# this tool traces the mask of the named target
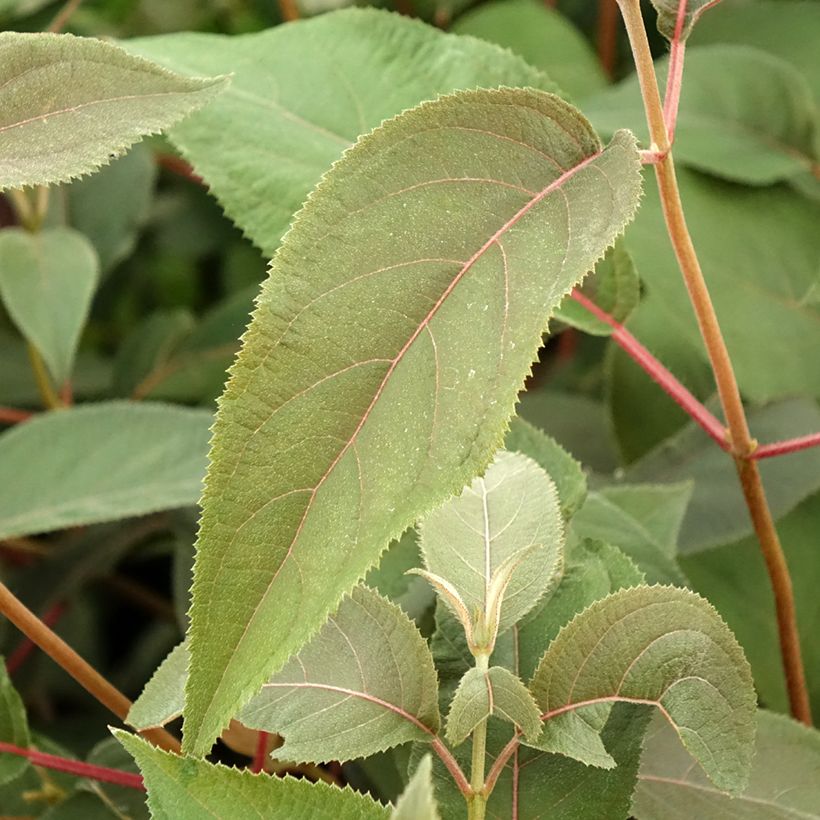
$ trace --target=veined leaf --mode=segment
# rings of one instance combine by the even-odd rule
[[[820,171],[820,113],[807,81],[800,72],[784,60],[757,49],[745,46],[725,44],[690,48],[686,56],[686,78],[681,96],[675,134],[675,156],[679,162],[733,181],[757,185],[768,185],[806,172]],[[648,143],[644,111],[635,75],[590,101],[585,109],[595,126],[605,133],[627,125]],[[658,62],[659,83],[665,82],[669,60]]]
[[[137,762],[143,775],[148,793],[148,802],[153,820],[200,820],[205,815],[216,820],[234,820],[241,817],[263,817],[267,820],[291,820],[300,815],[321,820],[386,820],[390,815],[389,810],[369,797],[347,788],[341,789],[323,783],[257,774],[197,759],[183,757],[163,751],[140,738],[121,730],[112,729],[113,734]]]
[[[420,762],[409,783],[397,802],[390,816],[392,820],[440,820],[440,815],[438,811],[433,788],[432,775],[432,760],[430,755],[425,755]]]
[[[477,479],[461,494],[427,516],[419,526],[420,546],[427,570],[452,585],[466,614],[478,631],[487,629],[487,635],[468,634],[468,640],[488,640],[491,648],[497,636],[519,621],[541,598],[562,568],[563,546],[563,528],[555,484],[537,464],[525,456],[501,451],[484,476]]]
[[[85,323],[99,275],[99,261],[93,247],[82,234],[71,229],[58,227],[31,233],[14,227],[0,232],[0,296],[9,314],[22,334],[42,355],[55,382],[60,386],[70,377],[81,330]]]
[[[657,23],[659,32],[671,42],[675,34],[681,1],[685,3],[685,8],[680,35],[683,41],[687,38],[701,14],[712,6],[716,5],[721,0],[650,0],[658,13]]]
[[[139,731],[164,725],[182,714],[184,702],[184,691],[189,655],[186,643],[182,642],[172,649],[146,684],[141,694],[132,705],[127,716],[127,723]]]
[[[569,732],[566,715],[584,707],[625,701],[657,706],[718,789],[739,795],[747,784],[753,751],[755,698],[749,666],[736,640],[713,608],[704,599],[688,590],[656,586],[621,590],[587,608],[564,627],[548,648],[529,685],[546,721],[559,720]]]
[[[817,775],[820,765],[820,733],[785,716],[761,710],[757,715],[756,745],[749,785],[741,794],[731,797],[716,790],[696,761],[687,753],[673,729],[657,715],[647,734],[632,811],[637,820],[723,820],[729,816],[735,820],[810,820],[820,817],[820,785]]]
[[[586,477],[581,464],[553,439],[521,417],[512,418],[505,440],[505,449],[512,452],[518,452],[531,458],[550,476],[557,488],[562,514],[565,520],[569,520],[582,505],[587,493]]]
[[[145,135],[160,132],[214,97],[226,84],[225,78],[199,79],[180,76],[103,41],[64,34],[2,32],[0,40],[0,189],[64,182],[95,170]]]
[[[454,33],[471,35],[500,45],[523,57],[528,63],[544,71],[565,91],[578,101],[606,86],[606,79],[598,59],[588,41],[563,13],[536,0],[497,0],[484,3],[458,17],[451,29]]]
[[[8,675],[4,659],[0,656],[0,741],[24,748],[30,746],[30,737],[25,708],[21,698],[15,689]],[[3,753],[0,757],[0,786],[20,776],[31,766],[27,758]]]
[[[348,760],[368,756],[411,740],[431,741],[439,728],[438,689],[433,659],[421,634],[399,608],[366,587],[356,587],[318,634],[284,668],[268,682],[238,716],[245,726],[283,735],[285,744],[277,749],[278,758],[302,761]]]
[[[541,731],[540,713],[531,695],[522,681],[510,671],[502,667],[492,666],[485,672],[476,667],[471,668],[463,677],[454,695],[447,718],[446,735],[449,742],[454,745],[461,744],[482,721],[493,715],[508,721],[521,729],[527,737],[534,739]]]
[[[128,41],[126,46],[175,70],[195,74],[232,73],[232,86],[217,102],[173,130],[169,137],[201,174],[228,214],[269,257],[275,251],[293,216],[322,175],[359,137],[385,120],[428,99],[460,89],[503,86],[557,90],[553,83],[543,74],[509,52],[490,44],[445,34],[416,20],[372,9],[348,9],[254,34],[237,36],[185,33]]]
[[[203,754],[231,715],[312,635],[342,595],[354,586],[390,541],[485,468],[500,440],[552,309],[595,262],[634,213],[639,187],[638,159],[633,138],[624,131],[604,149],[577,111],[554,96],[533,90],[465,91],[404,113],[364,138],[330,172],[311,197],[273,263],[218,413],[205,492],[191,612],[191,672],[186,698],[186,747]]]
[[[67,527],[103,522],[197,503],[204,472],[208,430],[212,417],[210,412],[156,404],[146,405],[110,402],[45,413],[0,435],[0,483],[5,488],[0,497],[0,538],[45,532]]]
[[[562,715],[560,720],[554,720],[546,722],[540,737],[523,741],[528,746],[552,753],[563,754],[586,765],[607,769],[613,768],[618,764],[606,749],[600,734],[609,720],[611,709],[610,704],[602,704]]]

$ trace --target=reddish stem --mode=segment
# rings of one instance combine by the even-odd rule
[[[686,14],[688,0],[679,0],[679,5],[674,34],[670,46],[669,70],[663,106],[663,114],[670,145],[674,140],[675,129],[682,86],[682,81],[685,51],[685,41],[681,38]]]
[[[29,638],[24,638],[13,652],[9,656],[6,663],[7,671],[10,676],[15,674],[35,649],[37,645]],[[54,627],[65,612],[67,608],[65,602],[58,602],[48,609],[41,619],[44,624],[49,627]]]
[[[0,753],[8,753],[28,758],[32,764],[45,768],[129,788],[145,790],[143,779],[141,775],[101,766],[91,764],[16,746],[10,743],[0,741]]]
[[[34,414],[32,412],[13,408],[0,406],[0,423],[14,424],[24,422],[30,419]]]
[[[788,454],[820,445],[820,432],[795,438],[763,445],[758,447],[756,451],[752,453],[751,458],[756,460]]]
[[[264,731],[258,731],[257,744],[255,753],[250,770],[254,773],[260,773],[264,771],[265,765],[268,755],[268,751],[269,733]]]
[[[658,360],[619,322],[596,305],[578,290],[574,290],[571,295],[581,305],[601,321],[613,328],[612,339],[725,451],[729,449],[724,427],[718,419]]]
[[[619,19],[619,14],[616,0],[599,0],[598,5],[597,32],[596,36],[598,56],[601,64],[608,77],[612,78],[615,69],[617,58],[617,42]]]
[[[161,167],[198,185],[204,185],[203,178],[196,174],[192,167],[187,161],[182,158],[172,154],[162,153],[157,153],[156,158],[157,164]]]

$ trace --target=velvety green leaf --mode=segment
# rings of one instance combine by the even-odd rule
[[[817,47],[816,33],[820,24],[820,5],[810,0],[756,0],[750,3],[745,0],[723,0],[697,25],[690,44],[713,43],[738,43],[753,46],[785,59],[800,70],[812,85],[815,95],[820,103],[820,51]]]
[[[466,91],[405,112],[361,140],[318,186],[274,261],[218,413],[204,500],[192,603],[191,672],[186,701],[186,747],[203,754],[231,714],[310,637],[341,596],[357,582],[392,539],[483,470],[500,442],[552,308],[591,266],[632,215],[638,192],[637,157],[632,136],[621,132],[605,150],[577,112],[556,97],[534,90]],[[567,215],[583,222],[583,230],[567,231]]]
[[[682,562],[693,588],[713,603],[738,639],[751,665],[761,703],[770,709],[789,712],[789,705],[782,665],[778,660],[780,649],[771,584],[756,536],[750,536],[741,540],[685,557]],[[820,677],[812,671],[820,668],[820,643],[816,638],[817,625],[820,621],[820,564],[818,560],[817,541],[820,530],[820,495],[815,494],[804,501],[776,523],[792,578],[802,652],[813,713],[820,714]]]
[[[617,241],[597,265],[593,276],[589,277],[581,289],[585,295],[617,321],[623,323],[637,306],[640,299],[640,282],[632,260],[622,241]],[[610,325],[594,317],[590,312],[571,297],[567,297],[556,312],[555,317],[561,321],[590,334],[604,336],[611,335],[613,330]]]
[[[700,428],[692,424],[627,469],[623,478],[629,482],[653,482],[670,483],[693,479],[694,490],[681,527],[679,545],[681,554],[693,553],[740,538],[750,533],[752,529],[733,463]],[[759,464],[769,503],[775,519],[785,515],[820,487],[820,450],[814,448],[776,458],[762,459]],[[748,415],[752,433],[761,442],[771,442],[820,430],[820,410],[814,401],[796,399],[751,410]]]
[[[601,732],[607,723],[611,710],[609,703],[588,708],[575,712],[570,712],[562,716],[560,721],[552,720],[547,722],[540,737],[533,741],[525,740],[525,745],[549,752],[563,754],[586,765],[607,769],[614,768],[617,764],[615,760],[607,751],[601,737]]]
[[[488,43],[447,35],[417,21],[375,10],[350,9],[254,34],[234,36],[188,33],[129,41],[128,48],[184,73],[233,73],[231,88],[217,102],[172,131],[170,138],[205,179],[227,213],[266,254],[272,255],[293,216],[322,175],[358,137],[394,115],[421,102],[458,89],[501,86],[525,86],[554,91],[555,87],[545,76],[519,58]]]
[[[730,797],[716,790],[698,764],[684,749],[674,731],[662,720],[655,720],[647,734],[637,789],[633,799],[632,813],[639,820],[723,820],[728,817],[738,820],[807,820],[820,817],[820,784],[816,775],[820,767],[820,733],[784,716],[761,711],[757,715],[757,738],[749,785],[740,795]]]
[[[245,726],[283,735],[285,744],[277,749],[277,756],[287,760],[310,761],[347,760],[367,756],[411,740],[431,741],[439,727],[437,682],[432,657],[417,628],[398,607],[365,587],[356,587],[318,634],[253,698],[238,717]]]
[[[0,36],[0,158],[0,189],[63,182],[93,171],[120,154],[142,136],[163,130],[213,98],[225,85],[227,80],[182,77],[101,40],[62,34],[3,32]]]
[[[820,369],[814,365],[814,353],[820,346],[820,305],[814,300],[818,279],[820,203],[810,201],[784,186],[757,188],[735,185],[680,168],[678,176],[688,224],[701,262],[742,391],[745,397],[759,403],[797,395],[820,396]],[[663,317],[654,323],[656,331],[640,339],[652,352],[665,336],[679,337],[696,350],[703,350],[686,290],[668,240],[654,180],[648,180],[638,217],[624,238],[651,297],[640,309],[663,308]]]
[[[148,793],[148,802],[153,820],[201,820],[203,815],[220,820],[235,820],[240,817],[263,817],[267,820],[290,820],[301,815],[319,820],[386,820],[390,810],[370,798],[348,788],[340,789],[321,782],[271,776],[209,763],[204,760],[183,757],[163,751],[134,735],[114,729],[113,734],[136,760],[144,777]]]
[[[798,70],[785,61],[755,48],[726,44],[687,48],[684,79],[675,133],[674,153],[677,161],[730,180],[749,184],[766,185],[820,168],[819,148],[820,113],[807,81]],[[612,133],[618,128],[629,127],[648,144],[647,127],[637,79],[634,75],[592,100],[584,109],[600,132]],[[659,83],[664,84],[668,69],[668,58],[658,62]]]
[[[185,642],[176,646],[162,662],[144,688],[140,695],[130,708],[127,718],[127,723],[139,731],[149,728],[162,726],[181,715],[184,702],[184,691],[189,655]]]
[[[132,252],[136,243],[138,232],[146,217],[154,191],[157,174],[157,166],[151,149],[139,143],[121,157],[91,176],[77,180],[62,190],[66,199],[67,216],[70,224],[89,238],[97,251],[102,271],[106,272]]]
[[[553,583],[562,566],[563,544],[563,529],[556,488],[547,474],[532,460],[522,455],[501,451],[483,477],[477,479],[461,494],[427,516],[419,525],[420,545],[427,571],[452,584],[471,617],[478,611],[486,620],[493,609],[494,579],[508,567],[511,578],[504,588],[498,624],[486,624],[494,636],[507,630],[533,607]]]
[[[569,520],[582,505],[587,493],[587,483],[583,468],[572,456],[553,439],[520,417],[515,417],[511,422],[505,440],[505,447],[508,451],[521,453],[532,459],[547,473],[556,485],[562,514],[565,520]]]
[[[99,263],[94,249],[85,237],[77,231],[65,228],[46,229],[35,234],[16,228],[0,231],[0,296],[9,314],[25,338],[35,346],[45,361],[56,383],[60,385],[70,377],[81,330],[85,323],[99,274]]]
[[[540,713],[532,697],[521,679],[503,667],[492,666],[485,672],[474,666],[464,675],[452,700],[447,718],[446,731],[447,741],[453,745],[460,745],[481,722],[494,715],[514,724],[531,740],[541,733]]]
[[[146,405],[110,402],[45,413],[0,435],[0,483],[5,488],[0,497],[0,538],[36,533],[150,513],[159,510],[195,504],[199,496],[205,465],[208,430],[212,417],[209,412],[154,404]]]
[[[685,585],[686,579],[675,559],[677,540],[684,514],[692,494],[692,482],[675,484],[639,485],[608,487],[589,495],[584,505],[572,520],[572,531],[578,536],[605,541],[618,547],[635,562],[649,583],[670,583]]]
[[[681,0],[651,0],[658,14],[657,25],[660,32],[670,41],[674,38],[676,32]],[[694,25],[702,13],[720,1],[718,0],[683,0],[686,4],[679,37],[684,40],[688,37]]]
[[[606,79],[598,59],[588,41],[563,14],[537,0],[495,0],[483,4],[458,18],[451,29],[454,33],[471,35],[500,45],[523,57],[529,64],[543,70],[565,91],[577,99],[583,98],[606,86]]]
[[[408,785],[397,802],[390,815],[391,820],[441,820],[436,803],[432,780],[432,758],[427,754],[420,762]]]
[[[22,700],[9,679],[4,659],[0,656],[0,741],[24,748],[30,746],[30,738],[25,708]],[[16,755],[6,754],[0,754],[0,786],[21,776],[30,766],[28,759]]]
[[[529,686],[547,720],[565,722],[565,715],[585,706],[593,706],[620,701],[657,705],[717,788],[737,795],[745,788],[749,775],[754,735],[755,695],[748,663],[734,637],[713,608],[704,599],[688,590],[661,586],[623,589],[590,606],[571,621],[549,646]]]
[[[596,601],[621,588],[635,586],[644,582],[644,576],[631,560],[617,548],[603,542],[584,539],[573,546],[568,555],[567,564],[560,582],[550,598],[546,601],[519,626],[517,631],[520,674],[526,678],[531,677],[544,652],[563,626],[570,622],[574,616]]]

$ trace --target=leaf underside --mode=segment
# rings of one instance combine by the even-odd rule
[[[360,140],[313,193],[275,259],[218,412],[204,499],[191,614],[191,672],[186,697],[185,748],[204,754],[231,714],[310,637],[345,592],[352,588],[391,540],[482,470],[499,444],[552,310],[593,265],[635,212],[639,189],[638,159],[633,136],[622,131],[605,150],[577,111],[553,95],[528,90],[466,91],[410,110]]]

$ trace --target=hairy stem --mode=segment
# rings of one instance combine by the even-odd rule
[[[0,583],[0,612],[8,618],[16,627],[69,674],[94,697],[120,719],[124,721],[132,704],[130,700],[99,673],[22,603],[4,584]],[[179,741],[162,728],[155,728],[140,733],[147,739],[161,748],[177,753],[180,749]]]
[[[795,438],[762,445],[754,452],[753,457],[755,460],[788,454],[820,445],[820,432],[810,434]]]
[[[485,717],[472,732],[471,778],[470,783],[472,793],[468,799],[468,820],[483,820],[485,816],[487,795],[484,789],[486,752],[487,720]],[[486,675],[489,663],[489,655],[481,654],[476,656],[476,668]]]
[[[690,298],[713,371],[723,411],[729,430],[729,441],[750,516],[764,556],[774,594],[781,650],[792,715],[799,720],[811,726],[811,714],[799,642],[792,584],[785,558],[772,518],[757,466],[752,459],[757,443],[751,436],[733,368],[711,299],[685,220],[653,63],[638,0],[618,0],[633,53],[652,143],[650,150],[657,150],[663,157],[654,166],[667,230]]]
[[[54,18],[46,31],[53,33],[57,33],[61,32],[83,0],[68,0]]]

